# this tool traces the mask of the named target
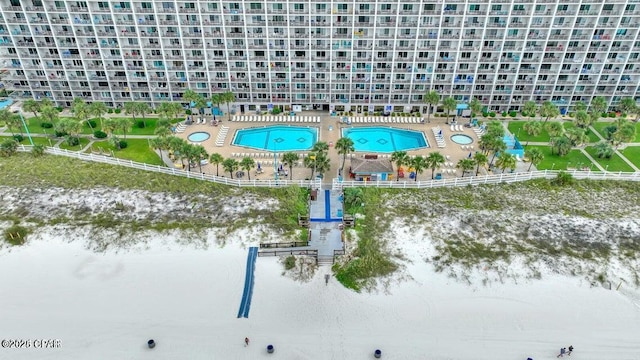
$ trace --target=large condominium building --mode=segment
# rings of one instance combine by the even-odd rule
[[[9,72],[4,79],[5,85],[19,97],[49,98],[64,106],[77,97],[118,106],[127,101],[148,101],[154,105],[167,100],[179,100],[187,88],[207,96],[215,92],[232,91],[237,96],[236,110],[244,112],[273,105],[301,105],[305,108],[370,111],[392,106],[395,112],[423,108],[423,94],[431,89],[464,102],[475,96],[492,110],[518,109],[526,100],[550,100],[565,110],[580,100],[588,103],[593,96],[604,96],[612,107],[623,97],[639,97],[640,62],[639,57],[640,0],[597,0],[556,1],[552,0],[419,0],[335,1],[331,0],[137,1],[0,0],[0,53]]]

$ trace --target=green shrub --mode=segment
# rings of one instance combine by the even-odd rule
[[[54,134],[56,138],[57,137],[63,137],[67,135],[68,134],[64,131],[59,130],[55,130]]]
[[[12,225],[12,226],[4,230],[3,234],[4,240],[10,244],[15,246],[24,244],[27,237],[29,233],[29,229],[25,227],[18,225]]]
[[[145,128],[145,122],[141,120],[137,120],[136,123],[136,127],[139,128]]]
[[[601,117],[604,118],[608,117],[608,114],[607,113],[603,113],[602,112]]]
[[[185,112],[186,115],[192,115],[192,113],[191,109],[187,109]]]
[[[473,113],[472,111],[471,116],[473,118],[477,117],[476,116],[476,113]]]
[[[113,114],[114,110],[113,112],[113,109],[109,108],[108,111],[109,114]]]
[[[86,123],[88,124],[86,125],[92,128],[95,128],[97,126],[97,122],[94,120],[89,120]]]
[[[487,112],[482,112],[482,116],[484,117],[488,117],[489,115],[489,113]]]
[[[608,115],[609,118],[614,118],[616,117],[616,113],[614,112],[610,112]]]
[[[70,146],[76,146],[80,144],[79,138],[76,136],[67,136],[65,142]]]
[[[515,111],[510,111],[509,114],[509,116],[515,118],[517,116],[517,112]]]
[[[61,106],[57,106],[56,108],[58,112],[62,112],[63,111],[63,107]]]
[[[281,113],[282,113],[282,109],[279,107],[274,107],[272,111],[273,116],[274,115],[277,115]]]
[[[622,113],[621,116],[623,118],[627,118],[628,114],[626,113]]]
[[[494,112],[490,112],[489,115],[490,117],[495,118],[496,117],[496,113]]]
[[[571,112],[570,111],[567,115],[568,117],[573,118],[574,116],[575,115]]]
[[[53,128],[53,124],[49,122],[41,122],[40,125],[41,127],[46,129]]]
[[[124,149],[127,148],[128,144],[125,140],[120,140],[119,143],[119,147],[120,149]]]
[[[556,178],[552,179],[551,182],[554,185],[562,186],[571,184],[574,182],[574,178],[571,174],[564,171],[560,171],[557,175]]]
[[[120,114],[121,113],[121,109],[118,108],[114,110],[115,114]]]
[[[19,143],[23,141],[24,139],[23,135],[19,134],[15,134],[11,137],[13,137],[13,139]]]
[[[294,268],[296,263],[296,258],[293,256],[287,256],[289,257],[285,258],[284,264],[285,270],[289,270]]]
[[[505,111],[504,110],[501,114],[502,117],[506,117],[507,116],[507,112]]]
[[[102,139],[107,137],[107,133],[103,131],[99,130],[95,130],[97,131],[94,131],[94,137],[98,139]]]

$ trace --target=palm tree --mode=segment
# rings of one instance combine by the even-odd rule
[[[488,159],[487,155],[486,155],[481,152],[476,152],[473,157],[473,160],[476,166],[476,176],[478,175],[480,167],[483,166],[487,165],[488,161]]]
[[[231,120],[230,103],[234,102],[235,100],[235,95],[233,92],[229,91],[222,93],[221,99],[227,106],[228,113],[229,117],[229,121]]]
[[[158,106],[157,111],[161,118],[165,119],[170,121],[176,118],[178,114],[182,111],[182,107],[180,103],[174,102],[163,102]]]
[[[473,98],[472,98],[469,104],[470,110],[471,108],[472,113],[476,114],[480,114],[482,111],[483,105],[480,100],[475,97]]]
[[[550,118],[554,118],[558,116],[559,114],[559,110],[557,106],[553,103],[552,102],[547,100],[548,101],[544,101],[539,111],[541,116],[545,118],[544,123],[545,124],[547,123]]]
[[[588,129],[592,124],[592,120],[593,118],[584,110],[579,110],[581,111],[577,111],[575,116],[574,123],[577,127],[585,129]]]
[[[427,167],[431,169],[432,171],[432,180],[434,179],[435,173],[436,168],[437,168],[444,164],[445,160],[445,158],[441,153],[437,152],[432,152],[425,158]]]
[[[139,113],[138,104],[139,106],[140,102],[132,101],[128,102],[124,102],[124,111],[129,115],[132,117],[134,123],[136,123],[136,117]],[[146,123],[143,122],[145,127],[146,127]]]
[[[294,165],[299,160],[299,156],[298,153],[292,152],[287,152],[283,154],[282,161],[289,166],[289,170],[290,180],[292,180],[292,173],[293,173],[292,169]]]
[[[169,127],[165,126],[159,126],[154,130],[154,134],[160,137],[166,137],[172,134],[172,133]]]
[[[197,159],[198,167],[199,165],[199,171],[202,172],[202,160],[208,159],[209,155],[204,146],[200,145],[195,145],[194,148],[194,154]]]
[[[327,154],[329,149],[329,146],[327,142],[319,141],[317,142],[316,142],[312,148],[312,152]]]
[[[410,160],[406,152],[407,151],[396,151],[392,153],[391,160],[393,162],[395,162],[397,170],[397,181],[399,181],[399,176],[401,167],[408,164]]]
[[[430,122],[430,119],[431,109],[433,106],[438,104],[440,100],[440,95],[435,90],[431,90],[431,91],[426,92],[423,98],[423,100],[427,105],[428,103],[427,114],[427,122]]]
[[[456,163],[456,168],[458,168],[462,170],[462,176],[460,177],[464,177],[465,173],[469,171],[472,171],[475,166],[475,163],[473,159],[469,158],[465,158],[458,161],[457,165]]]
[[[222,95],[221,93],[215,93],[214,95],[213,93],[210,99],[210,100],[213,105],[220,110],[220,107],[223,102]],[[212,105],[212,114],[213,116],[214,109]]]
[[[527,134],[531,137],[535,137],[539,135],[542,131],[542,124],[540,121],[530,120],[532,121],[527,121],[523,126],[523,128]],[[527,147],[529,143],[529,141],[528,140],[527,143]]]
[[[40,103],[33,99],[29,99],[24,101],[22,107],[24,111],[31,112],[34,114],[34,118],[37,118],[37,114],[40,110]]]
[[[137,113],[141,115],[144,127],[146,127],[147,126],[146,121],[146,114],[150,114],[152,110],[148,103],[144,102],[138,102],[136,106],[137,108]]]
[[[612,135],[612,141],[616,148],[616,150],[620,144],[627,142],[631,142],[635,138],[636,134],[636,128],[634,124],[624,119],[620,119],[622,120],[618,121],[617,129]]]
[[[503,124],[501,121],[493,120],[495,121],[490,121],[487,125],[487,129],[486,127],[487,134],[493,135],[495,137],[503,138],[505,134],[505,129]]]
[[[200,157],[194,145],[190,144],[185,141],[180,149],[180,152],[183,157],[183,158],[187,160],[187,171],[191,171],[191,165],[194,163],[199,162]]]
[[[104,131],[111,136],[114,136],[114,132],[118,129],[118,124],[115,118],[110,118],[105,120],[102,126],[103,131]]]
[[[522,113],[524,116],[535,117],[538,107],[535,101],[529,100],[530,101],[526,101],[523,107]]]
[[[124,140],[126,140],[126,135],[127,131],[131,130],[132,126],[132,119],[130,118],[122,117],[120,118],[114,118],[115,121],[117,125],[117,130],[122,130],[123,134]]]
[[[194,101],[195,105],[195,109],[196,107],[198,110],[199,115],[205,114],[204,113],[204,108],[207,107],[207,101],[203,96],[199,95],[198,96]]]
[[[516,163],[516,159],[513,155],[506,152],[501,152],[496,161],[496,166],[501,169],[503,174],[506,168],[515,169]]]
[[[167,142],[167,139],[163,137],[156,137],[158,138],[154,138],[150,139],[150,145],[153,149],[157,150],[160,155],[162,161],[164,164],[164,160],[162,151],[165,147]]]
[[[90,116],[90,112],[89,105],[80,98],[75,98],[72,104],[71,112],[75,115],[76,119],[81,123],[87,123],[93,132],[93,126],[89,120]]]
[[[63,118],[55,125],[57,132],[67,134],[66,139],[67,144],[71,146],[76,145],[76,141],[78,141],[78,135],[81,130],[82,126],[81,122],[74,119],[68,118]]]
[[[529,149],[525,152],[525,156],[529,159],[530,163],[530,165],[527,171],[530,171],[532,166],[535,165],[537,166],[544,158],[544,153],[538,148],[534,147],[530,149]]]
[[[605,113],[608,107],[608,106],[607,102],[605,98],[601,96],[597,96],[592,99],[592,100],[590,104],[590,108],[592,112],[593,113],[597,116],[596,121],[601,115],[601,114]]]
[[[588,142],[588,137],[586,134],[584,129],[575,127],[569,129],[565,131],[565,135],[570,141],[573,146],[578,146],[587,142]]]
[[[609,143],[605,141],[601,141],[594,146],[594,149],[598,158],[606,158],[608,159],[612,157],[614,153],[614,149],[613,148]]]
[[[94,117],[98,118],[101,124],[102,124],[103,120],[104,120],[104,116],[108,111],[108,109],[106,105],[102,102],[98,102],[94,101],[89,106],[89,111]]]
[[[330,164],[329,158],[328,158],[326,153],[320,151],[318,152],[312,152],[308,156],[304,158],[304,165],[312,170],[311,179],[314,179],[315,173],[321,174],[321,176],[325,172],[329,170]]]
[[[457,101],[452,97],[448,97],[444,99],[442,104],[445,111],[446,109],[447,113],[447,121],[449,120],[451,111],[455,111],[457,107]]]
[[[571,143],[569,139],[565,136],[560,136],[553,138],[553,144],[551,148],[553,155],[553,150],[557,150],[556,151],[559,156],[563,156],[567,154],[568,154],[571,149]]]
[[[581,111],[586,111],[587,109],[587,108],[586,104],[582,101],[577,101],[574,106],[574,109],[576,112]]]
[[[42,106],[40,112],[43,118],[49,123],[53,125],[57,122],[59,117],[59,113],[57,109],[54,107],[50,105],[44,105],[46,106]]]
[[[192,103],[195,103],[198,98],[201,97],[199,94],[194,91],[190,89],[187,89],[183,94],[182,99],[187,102],[190,115],[191,114],[193,114],[192,107]]]
[[[15,128],[20,129],[19,121],[17,121],[18,119],[9,109],[5,107],[4,109],[0,110],[0,122],[5,123],[8,129],[11,131],[12,135],[16,135],[13,131]]]
[[[252,180],[250,178],[250,171],[254,166],[255,168],[255,162],[253,158],[249,157],[244,157],[240,162],[239,166],[246,171],[248,176],[248,180]]]
[[[343,170],[346,162],[346,158],[348,154],[354,151],[355,151],[354,143],[352,139],[348,137],[342,137],[336,141],[335,148],[337,149],[338,153],[339,154],[343,155],[343,160],[341,168],[340,167],[341,173]]]
[[[502,138],[494,137],[490,142],[488,145],[490,151],[494,153],[491,159],[490,164],[493,164],[493,162],[498,154],[502,153],[507,149],[507,145],[506,144],[503,140]]]
[[[638,107],[636,102],[634,98],[630,97],[626,97],[622,99],[621,99],[618,105],[618,110],[624,113],[626,113],[630,115],[632,114],[636,114],[638,110]],[[25,110],[30,111],[26,109],[25,107]],[[24,104],[23,107],[24,109]]]
[[[222,162],[223,164],[224,159],[222,155],[218,153],[215,153],[211,154],[209,159],[210,163],[215,164],[216,166],[216,176],[219,176],[219,166]]]
[[[409,166],[410,166],[414,169],[415,173],[414,181],[418,182],[417,181],[417,179],[418,175],[422,173],[427,167],[427,162],[425,158],[421,156],[418,155],[409,162]]]

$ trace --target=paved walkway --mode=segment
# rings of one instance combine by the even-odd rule
[[[342,196],[341,191],[332,191],[319,189],[317,200],[311,201],[310,210],[310,228],[309,249],[318,250],[318,257],[333,257],[334,250],[343,250],[342,237],[342,232],[340,228],[342,223]]]

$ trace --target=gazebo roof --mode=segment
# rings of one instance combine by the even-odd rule
[[[385,158],[384,160],[380,158],[376,159],[352,158],[351,161],[351,173],[390,173],[394,172],[393,166],[390,160]]]

